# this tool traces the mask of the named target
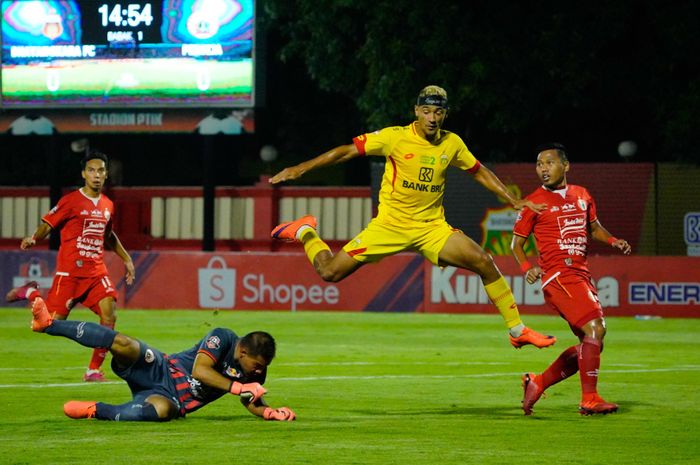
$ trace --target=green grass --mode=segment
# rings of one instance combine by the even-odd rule
[[[698,389],[700,385],[700,320],[669,319],[646,321],[610,317],[600,381],[601,395],[621,405],[619,414],[583,418],[577,413],[580,385],[577,376],[549,389],[548,396],[536,405],[534,417],[522,416],[520,373],[541,370],[562,350],[576,341],[563,321],[555,317],[526,317],[527,324],[560,337],[556,347],[544,350],[510,348],[499,316],[398,314],[170,311],[120,311],[118,329],[169,353],[189,347],[214,326],[227,326],[241,334],[258,329],[269,331],[278,340],[278,356],[269,369],[266,400],[274,406],[290,406],[299,416],[295,423],[265,422],[251,415],[230,395],[181,420],[161,424],[78,421],[64,417],[61,407],[69,399],[98,400],[118,404],[130,398],[126,385],[110,372],[110,383],[97,385],[79,383],[91,351],[69,340],[30,332],[27,310],[7,309],[0,311],[0,345],[3,355],[0,365],[0,463],[133,464],[199,463],[278,464],[679,464],[700,463]],[[70,318],[94,321],[94,315],[79,309]]]

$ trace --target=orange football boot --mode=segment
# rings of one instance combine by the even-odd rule
[[[85,418],[90,419],[94,418],[96,414],[96,401],[70,401],[65,403],[63,408],[65,415],[71,418],[76,419],[81,419]]]
[[[587,416],[597,414],[606,414],[616,412],[618,409],[618,405],[614,403],[607,402],[599,396],[597,394],[592,400],[580,402],[582,403],[579,406],[579,414]]]
[[[33,317],[32,326],[32,330],[36,332],[43,332],[53,323],[53,319],[48,310],[44,301],[41,297],[37,297],[34,301],[32,305],[32,311]]]
[[[311,215],[306,215],[294,221],[283,223],[274,228],[271,234],[272,238],[290,242],[298,242],[300,239],[297,234],[302,226],[308,226],[314,229],[317,227],[317,218]]]
[[[556,343],[556,337],[549,335],[543,335],[530,328],[526,327],[523,330],[521,335],[517,337],[509,336],[511,345],[518,349],[526,345],[533,345],[539,348],[548,347]]]

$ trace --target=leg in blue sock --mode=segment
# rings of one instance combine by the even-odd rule
[[[155,408],[152,404],[145,402],[132,401],[119,405],[113,405],[100,402],[96,403],[96,413],[95,418],[103,420],[120,421],[161,421]]]
[[[58,336],[62,336],[73,340],[84,346],[94,348],[110,348],[114,340],[118,333],[112,329],[94,323],[69,320],[54,320],[51,325],[46,328],[44,332],[51,335]]]

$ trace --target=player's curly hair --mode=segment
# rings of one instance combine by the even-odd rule
[[[547,142],[538,145],[535,149],[535,154],[537,155],[542,152],[548,150],[556,150],[562,163],[568,162],[568,158],[566,149],[564,145],[560,143],[556,142]]]
[[[105,153],[95,150],[91,150],[81,159],[81,166],[83,170],[84,170],[89,160],[97,159],[102,160],[107,167],[109,163],[108,157]]]
[[[246,348],[248,352],[251,356],[262,356],[265,361],[269,364],[274,358],[276,354],[276,343],[273,337],[269,333],[261,331],[256,331],[247,334],[241,338],[240,342],[241,346]]]

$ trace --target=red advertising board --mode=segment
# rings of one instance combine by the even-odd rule
[[[598,290],[598,295],[607,316],[622,316],[649,315],[671,317],[700,317],[700,258],[690,257],[590,256],[589,265]],[[425,311],[444,313],[486,313],[495,311],[489,302],[478,277],[472,273],[452,268],[439,269],[426,262],[425,294],[426,298]],[[522,314],[554,312],[545,304],[539,281],[533,285],[528,285],[513,259],[509,257],[495,257],[496,263],[510,284]]]
[[[414,255],[402,255],[375,265],[367,265],[360,272],[339,283],[326,283],[320,279],[303,253],[264,252],[248,253],[138,252],[133,254],[137,277],[135,284],[129,288],[119,281],[120,305],[132,308],[170,308],[181,309],[204,308],[254,310],[262,309],[293,310],[401,311],[406,312],[422,311],[423,299],[423,259]],[[114,280],[123,275],[123,267],[117,257],[111,256],[108,265]]]
[[[137,278],[133,286],[126,286],[123,279],[123,264],[114,254],[108,254],[106,260],[113,279],[117,284],[120,308],[170,309],[303,310],[468,313],[496,313],[495,309],[489,302],[478,276],[452,267],[437,268],[416,254],[401,254],[388,258],[377,264],[367,265],[340,283],[326,283],[319,278],[303,253],[269,252],[237,252],[215,253],[191,252],[133,252]],[[591,256],[589,262],[605,312],[610,316],[650,315],[668,317],[700,317],[700,257]],[[0,279],[4,292],[31,279],[38,280],[44,290],[50,285],[56,253],[46,251],[0,252]],[[539,284],[528,285],[511,257],[496,257],[495,261],[510,284],[522,314],[552,314],[543,299]]]

